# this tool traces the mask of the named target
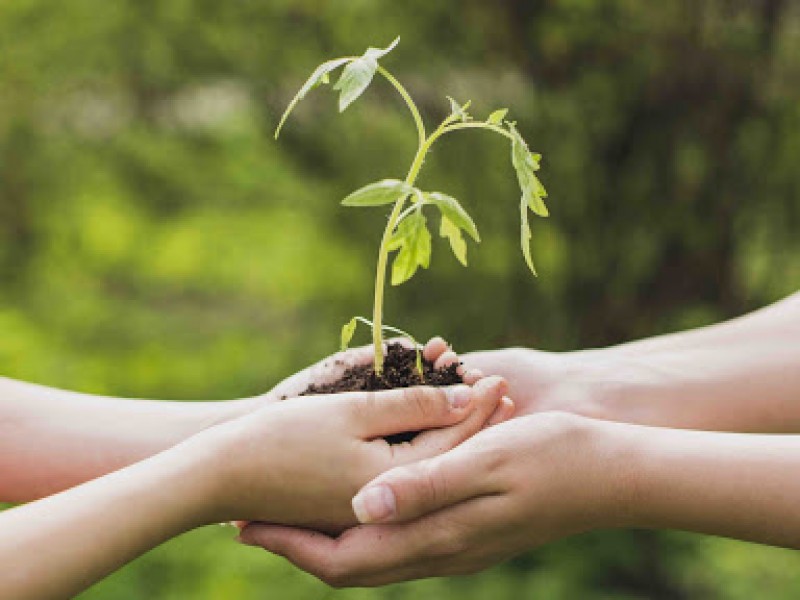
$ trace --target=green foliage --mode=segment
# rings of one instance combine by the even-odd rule
[[[415,210],[399,223],[386,248],[387,252],[398,250],[393,263],[391,283],[395,286],[400,285],[410,279],[415,273],[418,267],[429,268],[431,253],[431,235],[427,227],[427,221],[421,210]]]
[[[388,204],[394,204],[402,198],[404,199],[414,192],[414,188],[406,182],[393,179],[387,179],[365,186],[347,196],[341,203],[344,206],[378,206]]]
[[[294,97],[283,114],[273,136],[277,139],[283,126],[296,105],[314,88],[320,85],[329,83],[329,73],[339,67],[349,62],[350,58],[340,58],[327,61],[319,66],[311,75]]]
[[[413,187],[426,157],[436,140],[447,133],[465,128],[485,129],[510,138],[512,160],[522,192],[521,241],[523,256],[532,273],[536,275],[530,248],[531,233],[527,213],[528,207],[539,216],[548,217],[543,198],[548,195],[535,173],[540,167],[541,154],[532,154],[513,122],[505,122],[506,128],[502,126],[508,109],[499,109],[492,112],[485,122],[475,122],[468,110],[473,102],[469,101],[462,105],[448,95],[451,112],[430,136],[425,136],[425,128],[416,104],[400,82],[383,68],[380,73],[396,88],[411,112],[419,133],[419,146],[405,180],[387,179],[363,187],[347,196],[341,203],[346,206],[374,206],[394,204],[379,250],[373,311],[374,368],[380,374],[383,364],[382,317],[383,313],[385,265],[390,252],[397,251],[392,267],[391,285],[397,286],[411,279],[420,267],[429,268],[431,253],[431,237],[422,209],[425,204],[434,204],[441,212],[440,235],[448,239],[452,251],[462,265],[467,266],[466,245],[460,230],[466,231],[476,242],[480,242],[477,229],[471,217],[453,197],[437,192],[423,192]],[[399,43],[399,37],[384,50],[369,48],[363,56],[349,61],[334,89],[341,91],[339,106],[341,112],[366,90],[379,68],[377,60],[390,52]],[[288,113],[313,85],[346,58],[322,64],[313,74],[293,100],[279,123],[276,137]],[[405,212],[400,212],[409,195],[418,204]],[[349,331],[349,322],[342,331]]]
[[[369,48],[362,57],[355,59],[346,66],[334,89],[340,91],[339,109],[341,113],[364,92],[371,82],[378,68],[378,60],[393,50],[399,42],[399,36],[385,49]]]

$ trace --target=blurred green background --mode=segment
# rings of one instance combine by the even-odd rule
[[[563,0],[405,0],[117,0],[18,0],[0,3],[0,371],[3,375],[95,393],[185,399],[229,398],[262,392],[284,376],[335,350],[340,323],[370,309],[373,264],[384,213],[339,208],[338,199],[368,181],[403,175],[414,149],[415,131],[402,103],[382,81],[340,117],[329,90],[315,91],[299,108],[278,144],[270,135],[284,106],[318,62],[403,38],[385,63],[409,88],[430,120],[447,114],[446,94],[473,101],[474,115],[507,105],[533,150],[544,153],[542,177],[550,192],[551,219],[533,222],[539,280],[529,277],[518,250],[516,183],[504,141],[478,132],[453,137],[435,148],[420,184],[450,192],[465,203],[480,226],[485,242],[470,249],[470,271],[462,271],[442,240],[435,241],[433,267],[387,295],[388,321],[424,337],[440,332],[463,350],[515,344],[558,350],[602,345],[720,320],[763,305],[797,289],[800,273],[800,15],[797,3],[780,0],[685,0],[666,2]],[[601,532],[566,540],[470,578],[426,581],[378,590],[332,591],[278,559],[231,542],[233,532],[218,526],[193,533],[155,550],[81,596],[84,600],[149,598],[194,599],[619,598],[796,598],[800,590],[800,554],[679,533]]]

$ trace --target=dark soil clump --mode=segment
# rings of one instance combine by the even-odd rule
[[[458,363],[436,370],[432,363],[423,358],[423,377],[421,378],[416,368],[416,352],[398,343],[388,345],[382,374],[377,376],[371,363],[350,368],[336,381],[322,385],[311,384],[301,395],[314,395],[358,391],[377,391],[425,385],[440,387],[463,383],[461,376],[457,373]],[[409,432],[385,438],[391,443],[399,443],[413,439],[415,432]]]

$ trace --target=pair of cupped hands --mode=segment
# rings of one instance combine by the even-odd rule
[[[257,401],[260,407],[245,416],[210,429],[198,451],[217,463],[208,471],[226,475],[214,478],[211,507],[202,517],[203,522],[238,520],[240,543],[261,547],[282,557],[333,586],[370,586],[423,577],[471,573],[552,539],[590,528],[586,506],[594,503],[599,512],[603,494],[590,498],[592,468],[576,445],[582,436],[579,417],[515,406],[504,377],[484,376],[484,371],[508,372],[505,357],[483,352],[482,369],[458,366],[465,384],[442,388],[420,387],[373,392],[297,397],[310,384],[336,379],[346,367],[371,361],[371,348],[359,348],[329,358],[289,378]],[[460,360],[441,338],[433,338],[422,351],[438,368]],[[407,431],[420,431],[412,441],[391,446],[383,437]],[[576,477],[579,466],[586,477]]]

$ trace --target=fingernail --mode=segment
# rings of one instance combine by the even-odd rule
[[[396,500],[391,488],[385,485],[375,485],[364,490],[355,496],[352,501],[352,506],[355,514],[359,522],[364,523],[372,523],[384,520],[392,516],[396,511]]]
[[[459,385],[453,387],[447,388],[446,393],[450,404],[452,408],[462,408],[468,405],[472,395],[472,392],[470,387],[463,385]]]

